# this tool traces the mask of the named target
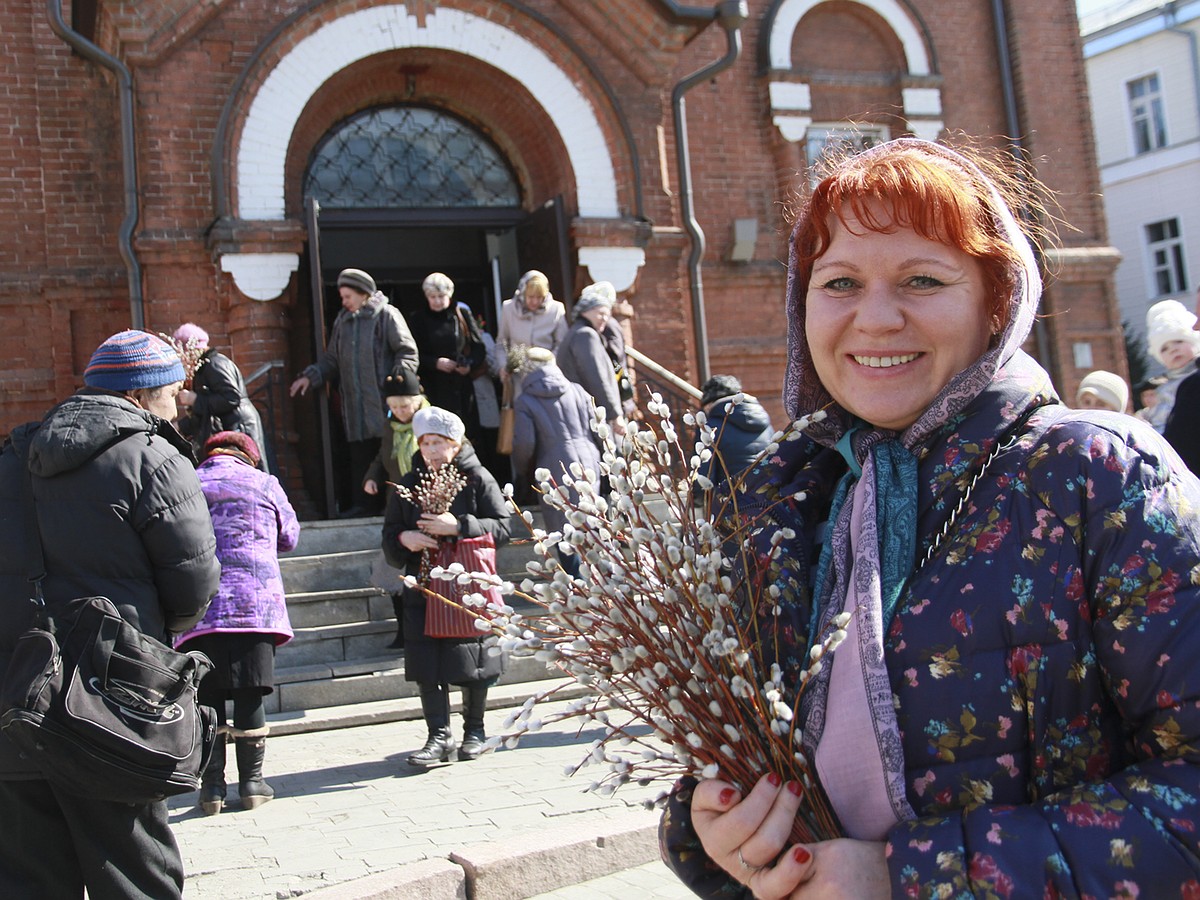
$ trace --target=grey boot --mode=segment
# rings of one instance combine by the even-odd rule
[[[239,776],[239,793],[244,809],[252,810],[274,798],[274,791],[261,775],[265,756],[266,728],[244,731],[234,730],[236,758]]]
[[[227,789],[225,778],[227,736],[223,731],[218,733],[207,764],[202,774],[202,779],[199,795],[199,804],[204,814],[210,816],[220,813],[224,805]]]

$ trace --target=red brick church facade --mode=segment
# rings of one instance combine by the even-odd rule
[[[669,0],[406,0],[20,0],[7,4],[2,47],[7,120],[0,132],[0,318],[0,435],[77,389],[92,348],[109,333],[134,324],[159,333],[193,320],[249,375],[264,370],[287,382],[312,358],[335,299],[332,282],[343,266],[365,267],[399,306],[420,302],[419,281],[433,269],[451,274],[463,299],[492,325],[498,300],[511,294],[521,270],[541,267],[567,305],[590,280],[611,280],[633,307],[633,345],[694,384],[706,373],[731,372],[781,414],[777,400],[785,356],[783,296],[788,209],[811,155],[846,138],[851,122],[869,139],[962,132],[1004,147],[1012,134],[1056,196],[1065,222],[1034,350],[1066,391],[1079,381],[1079,348],[1090,348],[1093,367],[1127,371],[1110,275],[1118,260],[1106,240],[1073,0],[756,0],[689,6]],[[313,490],[310,462],[322,453],[313,400],[291,401],[275,387],[275,440],[285,483]],[[686,117],[686,154],[676,141],[678,113]]]

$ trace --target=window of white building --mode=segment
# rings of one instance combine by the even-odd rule
[[[1167,144],[1166,125],[1161,91],[1157,74],[1150,74],[1126,83],[1133,134],[1135,154],[1142,154],[1162,147]]]
[[[1187,291],[1187,278],[1184,257],[1184,243],[1180,235],[1179,219],[1173,218],[1145,225],[1146,239],[1155,296],[1163,296]]]

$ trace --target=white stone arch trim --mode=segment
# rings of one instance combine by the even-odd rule
[[[812,124],[810,90],[809,84],[789,81],[772,80],[769,85],[773,123],[779,128],[782,136],[790,142],[803,140],[808,128]],[[901,42],[910,76],[927,76],[931,74],[930,59],[920,28],[905,9],[895,0],[850,0],[870,9],[886,21]],[[778,9],[772,22],[768,43],[769,64],[772,71],[789,71],[793,68],[791,49],[795,32],[804,16],[826,0],[785,0]],[[942,130],[940,88],[903,88],[902,95],[909,129],[919,137],[935,140]]]
[[[920,30],[907,11],[895,0],[850,0],[872,10],[887,22],[902,43],[910,75],[931,75],[929,57]],[[795,31],[803,17],[814,8],[827,0],[784,0],[775,15],[769,41],[769,56],[771,69],[792,70],[791,48]]]
[[[444,49],[471,56],[499,69],[524,86],[547,113],[559,133],[575,176],[580,217],[616,218],[619,214],[615,168],[594,108],[566,74],[536,44],[494,22],[445,6],[427,14],[423,27],[402,3],[360,9],[327,23],[303,39],[281,59],[254,94],[236,149],[237,217],[250,220],[281,220],[285,217],[284,174],[288,144],[302,112],[316,91],[333,75],[360,60],[379,53],[409,47]]]

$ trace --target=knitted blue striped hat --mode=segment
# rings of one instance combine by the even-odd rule
[[[84,373],[84,385],[115,391],[125,391],[158,387],[185,380],[185,373],[179,356],[169,344],[154,335],[139,330],[126,330],[111,336],[96,349]]]

